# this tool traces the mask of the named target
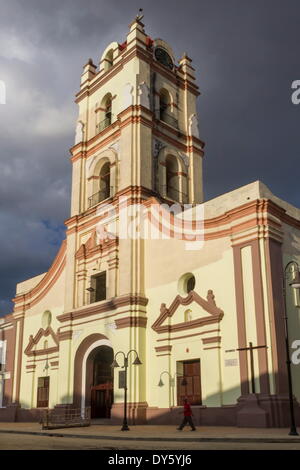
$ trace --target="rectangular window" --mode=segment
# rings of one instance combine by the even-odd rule
[[[39,408],[48,407],[49,403],[49,384],[50,378],[48,377],[42,377],[38,378],[37,401],[37,408]]]
[[[103,272],[99,274],[91,277],[91,287],[92,289],[90,301],[91,303],[101,301],[106,299],[106,272]]]
[[[184,398],[187,398],[192,405],[202,405],[201,388],[200,359],[199,358],[198,360],[186,361],[181,361],[177,362],[177,373],[179,374],[177,377],[177,405],[182,406]]]

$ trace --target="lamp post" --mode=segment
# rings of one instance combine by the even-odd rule
[[[286,284],[286,280],[289,280],[290,275],[294,275],[289,285],[294,288],[300,288],[300,279],[299,266],[296,261],[290,261],[286,266],[284,270],[283,286],[284,302],[284,315],[285,335],[286,355],[286,359],[288,379],[289,398],[290,412],[290,430],[289,435],[298,435],[295,420],[294,406],[293,395],[292,383],[291,364],[289,343],[288,324],[287,307]]]
[[[164,381],[163,383],[162,378],[163,374],[167,374],[169,377],[169,383],[172,390],[172,398],[173,406],[175,406],[174,401],[174,397],[175,381],[175,377],[177,376],[181,376],[177,373],[174,373],[173,378],[172,375],[167,371],[163,371],[160,375],[160,379],[158,385],[159,387],[163,387],[164,385]],[[188,384],[184,376],[181,382],[182,387],[183,386],[185,386]]]
[[[139,358],[137,351],[135,349],[131,349],[127,354],[127,355],[122,351],[118,351],[115,355],[112,365],[115,368],[120,367],[116,359],[118,355],[118,354],[122,354],[124,358],[124,365],[122,366],[125,370],[124,397],[124,413],[123,424],[121,430],[124,431],[128,431],[130,430],[128,426],[127,419],[127,373],[128,365],[129,361],[128,361],[130,353],[133,352],[136,354],[136,357],[132,364],[135,365],[141,365],[142,363]]]

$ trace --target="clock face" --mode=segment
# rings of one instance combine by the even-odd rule
[[[158,46],[155,50],[154,54],[156,59],[163,65],[166,67],[167,67],[172,70],[174,65],[173,66],[173,62],[170,56],[167,51],[159,47]]]

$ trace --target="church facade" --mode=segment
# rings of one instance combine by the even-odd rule
[[[205,146],[199,135],[196,102],[199,92],[191,59],[185,54],[177,63],[170,46],[161,39],[154,40],[146,34],[141,19],[137,18],[131,25],[124,44],[111,43],[104,51],[98,68],[91,59],[84,67],[79,91],[76,96],[79,111],[74,145],[71,150],[72,178],[71,215],[66,221],[66,236],[53,263],[47,272],[17,284],[14,312],[0,319],[0,421],[23,421],[38,420],[43,410],[77,408],[83,415],[87,409],[93,418],[105,418],[114,423],[122,421],[124,401],[124,354],[128,361],[128,415],[130,423],[178,423],[178,410],[186,396],[192,402],[196,424],[251,426],[289,426],[289,405],[285,342],[285,311],[288,317],[290,348],[300,339],[300,304],[299,289],[293,289],[289,284],[297,274],[297,264],[300,260],[300,210],[273,195],[265,185],[258,181],[208,201],[203,201],[202,164]],[[296,418],[300,421],[300,365],[291,364]]]

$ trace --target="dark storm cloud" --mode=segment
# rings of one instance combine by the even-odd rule
[[[177,58],[186,50],[192,58],[201,92],[198,106],[201,137],[207,142],[204,170],[206,200],[257,179],[263,180],[274,193],[300,207],[298,180],[300,106],[291,105],[291,82],[300,78],[300,70],[298,46],[300,31],[300,5],[298,0],[279,1],[211,0],[177,2],[166,0],[162,2],[83,0],[28,0],[24,1],[0,0],[0,79],[5,81],[7,88],[7,105],[0,105],[0,228],[1,253],[0,272],[0,312],[7,313],[11,310],[10,298],[15,294],[15,283],[47,270],[63,236],[63,220],[69,216],[71,167],[68,150],[72,145],[77,110],[73,100],[78,88],[82,66],[91,56],[97,64],[105,45],[114,40],[123,41],[128,30],[127,26],[140,7],[144,7],[146,32],[153,37],[161,37],[171,44]]]

